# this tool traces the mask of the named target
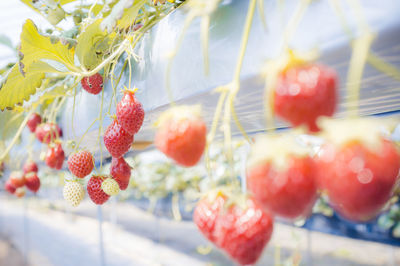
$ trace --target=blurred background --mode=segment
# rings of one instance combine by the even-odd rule
[[[178,167],[151,146],[130,153],[125,160],[134,168],[129,188],[101,207],[95,206],[87,197],[78,208],[72,208],[63,200],[62,189],[66,172],[56,173],[40,165],[41,190],[35,195],[29,193],[22,200],[8,195],[2,190],[0,194],[0,266],[36,265],[40,266],[101,265],[234,265],[231,261],[204,238],[193,223],[191,218],[195,201],[202,188],[207,187],[206,169],[201,165],[189,169]],[[322,198],[316,205],[313,214],[307,221],[298,221],[295,225],[278,220],[272,239],[257,265],[384,265],[391,266],[400,265],[400,205],[398,201],[373,222],[362,224],[353,224],[338,217]],[[195,21],[189,29],[174,63],[171,80],[175,99],[180,103],[204,102],[206,120],[211,121],[216,100],[212,92],[213,87],[226,83],[231,77],[241,34],[241,24],[245,17],[246,1],[223,1],[211,27],[210,42],[210,77],[202,74],[199,21]],[[136,139],[145,142],[153,139],[152,123],[168,102],[160,72],[164,74],[166,63],[165,55],[159,51],[174,45],[185,14],[181,12],[175,12],[152,31],[149,37],[143,41],[142,57],[149,60],[137,67],[133,79],[135,85],[139,87],[138,97],[146,108],[146,120],[143,129]],[[265,1],[269,28],[266,35],[260,21],[255,19],[245,60],[237,109],[238,115],[243,118],[246,131],[253,134],[265,131],[262,104],[258,101],[264,85],[258,78],[263,60],[278,53],[277,44],[271,41],[281,34],[277,6],[271,1]],[[350,48],[338,20],[330,10],[327,1],[315,1],[300,25],[293,45],[300,49],[307,49],[317,45],[321,52],[321,61],[335,68],[340,73],[341,87],[341,101],[337,117],[344,116],[344,91]],[[362,1],[369,24],[378,36],[373,48],[378,55],[396,66],[400,67],[400,0]],[[363,79],[360,111],[362,115],[399,117],[400,105],[400,83],[368,66]],[[17,60],[16,48],[24,21],[29,17],[42,29],[48,27],[46,20],[19,1],[0,1],[0,68]],[[211,149],[212,168],[220,182],[224,183],[228,162],[222,154],[222,144],[217,143]],[[78,95],[76,113],[86,113],[75,125],[80,135],[97,114],[84,111],[93,96]],[[243,177],[248,147],[243,138],[235,137],[235,170],[238,178]],[[25,159],[24,145],[29,142],[29,132],[24,132],[20,143],[12,154],[21,163],[5,169],[1,183],[13,168],[20,168]],[[67,129],[71,114],[71,102],[67,102],[64,113],[58,118],[67,139],[73,134]],[[98,125],[86,136],[87,143],[98,154],[99,149],[91,134],[97,133]],[[295,1],[282,1],[286,4],[287,19],[294,9]],[[108,173],[110,158],[104,157],[104,171]],[[400,141],[399,127],[392,137]],[[40,147],[35,147],[35,157],[40,158]],[[284,130],[287,125],[279,120],[278,127]],[[129,78],[125,74],[122,82],[127,83]],[[111,91],[108,83],[106,90]],[[315,141],[304,136],[310,142]]]

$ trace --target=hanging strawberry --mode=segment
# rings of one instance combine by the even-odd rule
[[[45,157],[45,161],[47,165],[51,168],[53,168],[59,170],[61,169],[65,158],[65,156],[61,143],[50,143],[48,147]]]
[[[337,94],[337,75],[335,71],[326,66],[319,64],[308,63],[290,67],[280,74],[277,81],[274,92],[274,108],[276,115],[289,122],[293,126],[306,125],[310,131],[314,132],[318,131],[317,120],[320,116],[332,116],[336,108]]]
[[[244,200],[242,204],[234,202],[227,204],[225,196],[219,193],[215,196],[205,196],[198,204],[194,213],[194,221],[204,235],[217,246],[224,250],[228,255],[241,265],[255,264],[261,255],[265,245],[269,242],[273,229],[273,218],[265,212],[250,198]]]
[[[295,137],[290,134],[275,136],[264,136],[257,138],[252,147],[247,173],[247,182],[248,188],[260,205],[275,215],[292,220],[305,217],[310,213],[317,198],[317,185],[313,159],[309,157],[309,150],[299,145],[296,141]]]
[[[27,125],[30,131],[33,133],[35,132],[37,125],[39,125],[42,121],[41,117],[40,115],[36,113],[32,113],[29,118],[27,122]]]
[[[123,156],[130,148],[134,140],[134,137],[124,130],[115,118],[112,123],[108,127],[105,132],[103,137],[104,143],[111,156],[115,158],[119,158]]]
[[[68,167],[71,173],[77,177],[79,178],[83,178],[90,174],[92,171],[94,167],[94,160],[93,156],[90,152],[83,150],[76,153],[71,154],[68,159]]]
[[[119,123],[123,129],[131,135],[133,135],[137,133],[141,127],[143,123],[145,113],[143,108],[140,102],[136,99],[135,94],[135,90],[125,90],[124,95],[121,101],[117,105],[116,115]]]
[[[349,119],[338,121],[327,121],[323,123],[325,135],[328,141],[322,148],[319,154],[317,162],[318,176],[319,184],[322,190],[326,192],[331,205],[340,215],[349,220],[357,222],[362,222],[370,220],[377,216],[388,201],[392,195],[394,187],[399,180],[400,160],[400,153],[396,144],[385,137],[381,132],[381,128],[385,126],[378,120],[367,118],[360,118],[356,119]]]
[[[82,78],[81,80],[81,84],[84,90],[86,90],[88,93],[96,95],[100,93],[102,91],[103,87],[103,77],[98,73],[95,74],[91,76]]]
[[[155,144],[158,149],[166,155],[174,160],[179,165],[187,167],[193,166],[198,163],[204,151],[206,144],[206,134],[207,132],[206,125],[200,114],[200,106],[177,106],[170,109],[162,114],[159,119],[158,127],[155,138]]]

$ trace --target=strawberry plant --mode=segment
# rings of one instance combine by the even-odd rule
[[[263,1],[249,0],[238,56],[231,79],[215,88],[218,98],[211,120],[201,104],[184,105],[176,103],[171,86],[172,65],[190,24],[198,18],[201,22],[201,42],[205,75],[209,70],[208,46],[209,30],[214,13],[226,0],[131,0],[95,1],[89,4],[77,0],[59,1],[21,1],[25,4],[43,16],[52,25],[44,29],[38,28],[34,21],[27,19],[23,25],[17,50],[19,59],[0,70],[0,122],[3,127],[0,133],[0,163],[8,162],[12,171],[4,187],[10,193],[22,198],[28,190],[35,193],[47,183],[49,177],[63,171],[66,164],[72,176],[66,176],[63,191],[64,199],[74,207],[79,205],[85,194],[84,178],[88,177],[86,190],[92,202],[98,205],[105,204],[111,196],[132,192],[138,197],[156,199],[171,196],[173,217],[179,220],[179,196],[198,201],[192,218],[204,236],[239,264],[254,264],[260,257],[272,234],[274,216],[293,221],[306,218],[320,207],[325,214],[332,213],[332,209],[347,220],[363,222],[373,219],[386,208],[393,212],[400,165],[400,154],[396,143],[390,139],[391,123],[381,119],[372,120],[359,117],[359,97],[364,67],[367,62],[392,77],[400,78],[398,70],[371,52],[373,36],[358,6],[350,2],[349,7],[357,16],[357,35],[352,33],[339,3],[331,3],[350,39],[352,52],[346,82],[346,100],[347,118],[340,120],[333,118],[339,101],[339,78],[335,69],[318,61],[318,54],[311,52],[298,52],[290,43],[311,1],[301,1],[277,43],[282,43],[276,58],[267,59],[262,75],[265,79],[264,94],[258,96],[264,104],[266,124],[262,135],[252,138],[241,122],[244,118],[236,113],[237,97],[241,88],[241,74],[255,12],[258,7],[265,27]],[[146,88],[133,89],[137,82],[134,72],[143,60],[136,52],[147,44],[141,40],[161,21],[177,8],[185,8],[186,18],[178,35],[175,49],[168,54],[165,72],[165,87],[170,103],[156,120],[152,107],[140,95]],[[128,156],[131,150],[139,151],[140,144],[152,145],[165,155],[162,160],[150,163],[141,161],[140,154],[135,159],[135,165]],[[76,114],[77,96],[81,93],[91,101],[84,113]],[[316,145],[298,141],[305,133],[317,135],[323,143]],[[275,132],[275,119],[283,119],[291,128],[288,133]],[[96,117],[86,125],[82,116],[99,106]],[[234,124],[247,142],[233,140],[232,130]],[[154,130],[154,138],[142,141],[141,130]],[[15,147],[26,152],[25,157],[16,162],[13,151]],[[42,143],[38,158],[34,157],[34,141]],[[62,112],[71,112],[71,122],[60,119]],[[398,215],[390,213],[390,225],[394,227]],[[106,156],[111,158],[110,169],[102,166]],[[39,158],[49,167],[41,167],[39,180]],[[108,126],[104,122],[107,117],[113,118]],[[25,150],[18,143],[29,143]],[[384,134],[379,129],[389,127]]]

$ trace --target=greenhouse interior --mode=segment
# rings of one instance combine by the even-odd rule
[[[0,6],[0,266],[165,266],[218,266],[241,265],[274,266],[400,266],[400,0],[32,0],[2,1]]]

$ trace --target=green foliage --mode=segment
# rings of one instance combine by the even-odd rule
[[[23,26],[21,37],[21,45],[20,52],[22,55],[23,72],[28,72],[30,67],[31,67],[36,63],[40,62],[45,59],[52,60],[59,62],[72,71],[76,69],[74,62],[74,49],[69,47],[63,44],[59,41],[53,43],[50,37],[44,36],[39,33],[37,28],[33,22],[28,19]],[[44,72],[50,72],[47,65]],[[45,66],[42,63],[41,66]]]
[[[98,64],[102,62],[113,41],[116,36],[116,33],[109,34],[105,31],[101,30],[100,25],[103,19],[98,19],[91,24],[81,32],[77,39],[78,43],[76,47],[76,54],[82,66],[83,66],[87,69],[91,69],[95,68]]]
[[[6,78],[5,82],[1,88],[0,93],[0,110],[9,109],[13,109],[17,105],[22,105],[24,100],[28,100],[32,94],[34,94],[39,86],[40,86],[44,77],[44,73],[38,73],[28,74],[24,76],[21,73],[17,63],[15,64],[11,70]]]

